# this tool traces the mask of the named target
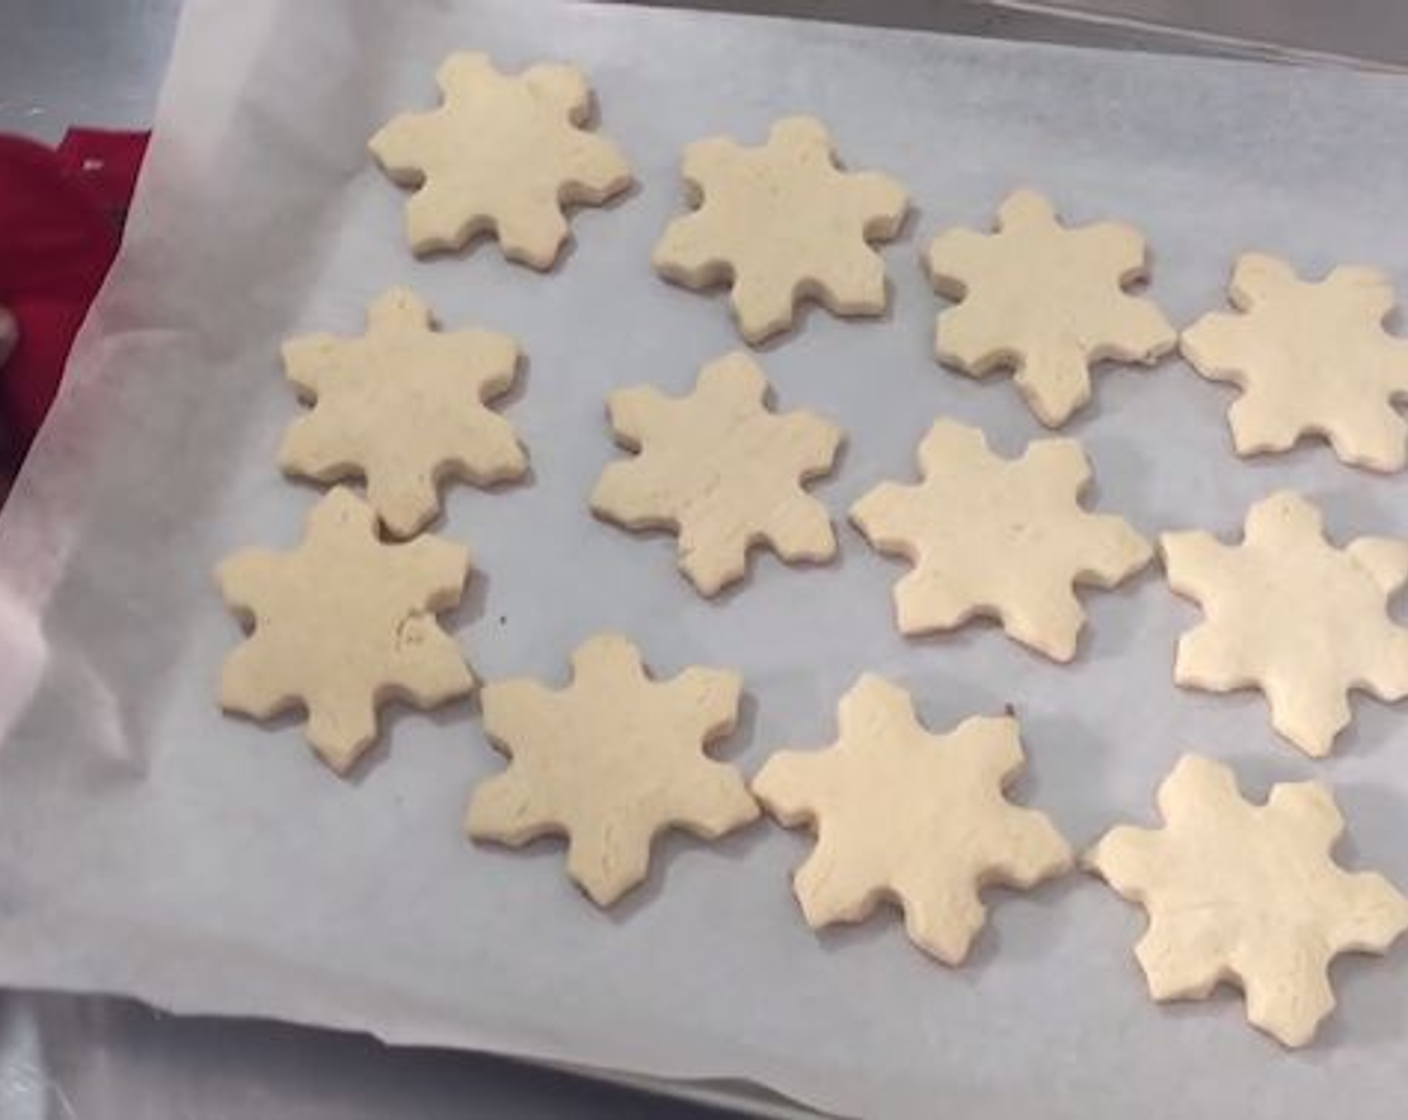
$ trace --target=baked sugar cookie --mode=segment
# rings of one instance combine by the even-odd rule
[[[693,212],[671,222],[653,251],[654,266],[665,279],[696,290],[727,282],[735,320],[743,339],[754,345],[792,326],[798,300],[812,297],[837,316],[879,315],[886,308],[885,263],[868,243],[896,237],[908,207],[906,191],[890,177],[874,172],[847,172],[838,167],[826,127],[811,117],[788,117],[774,123],[765,146],[746,147],[727,137],[708,138],[686,147],[682,171]]]
[[[996,616],[1009,636],[1059,662],[1073,658],[1085,617],[1073,585],[1086,583],[1109,589],[1145,566],[1153,556],[1150,545],[1119,517],[1088,512],[1078,502],[1092,474],[1079,442],[1071,439],[1034,440],[1019,459],[1006,460],[990,451],[982,431],[940,418],[918,448],[921,481],[911,486],[885,482],[865,495],[851,508],[851,519],[879,552],[905,557],[915,568],[894,586],[898,626],[907,636],[954,629],[979,616]]]
[[[640,454],[607,466],[592,494],[591,507],[596,514],[631,529],[667,528],[679,534],[679,567],[702,595],[710,596],[746,575],[749,548],[766,542],[785,562],[824,561],[835,554],[836,540],[826,508],[802,489],[805,481],[829,473],[843,437],[834,423],[807,412],[773,413],[767,406],[768,382],[749,356],[737,351],[702,367],[692,394],[670,399],[648,385],[617,391],[608,399],[609,413],[619,443]]]
[[[375,740],[380,706],[395,699],[428,709],[470,692],[475,682],[456,643],[438,626],[435,615],[458,604],[471,566],[466,548],[429,534],[400,545],[379,541],[373,509],[341,486],[320,500],[309,516],[305,538],[295,550],[282,553],[253,549],[236,553],[220,564],[216,577],[228,607],[250,627],[249,637],[227,657],[219,680],[222,708],[263,720],[300,705],[307,711],[306,736],[317,754],[338,773],[346,773]]]
[[[433,111],[400,114],[377,132],[368,143],[372,155],[394,182],[415,188],[406,208],[406,227],[412,249],[417,255],[462,247],[480,233],[493,233],[505,257],[544,271],[554,264],[569,233],[563,205],[599,205],[626,190],[633,181],[627,163],[613,144],[588,129],[593,107],[592,93],[582,73],[571,66],[544,63],[512,75],[500,72],[485,53],[463,52],[450,55],[436,73],[443,104]]]
[[[1325,437],[1342,462],[1379,471],[1399,471],[1405,464],[1405,422],[1393,405],[1408,398],[1408,341],[1386,333],[1384,322],[1396,303],[1390,279],[1374,268],[1338,267],[1319,283],[1301,280],[1286,262],[1265,254],[1249,253],[1237,259],[1229,294],[1235,313],[1217,312],[1205,315],[1181,334],[1181,352],[1204,378],[1235,384],[1242,391],[1227,412],[1236,450],[1242,456],[1287,450],[1309,433]]]
[[[1200,531],[1162,534],[1160,544],[1171,589],[1201,604],[1207,620],[1179,638],[1174,674],[1179,685],[1218,692],[1257,687],[1267,696],[1274,728],[1311,757],[1327,756],[1339,731],[1351,721],[1348,692],[1360,688],[1388,702],[1408,696],[1408,630],[1394,623],[1387,612],[1387,600],[1408,581],[1408,543],[1384,538],[1358,538],[1342,549],[1326,540],[1319,511],[1298,493],[1283,490],[1254,505],[1248,513],[1243,543],[1231,547]]]
[[[523,476],[528,460],[509,423],[484,405],[512,387],[519,355],[517,344],[505,335],[472,329],[445,333],[434,330],[429,307],[411,291],[394,287],[379,297],[369,308],[367,333],[357,339],[343,339],[320,333],[285,342],[281,352],[287,377],[314,407],[287,430],[278,458],[285,473],[327,482],[357,475],[366,478],[368,499],[388,529],[401,538],[412,535],[440,514],[439,482],[453,476],[483,487]]]
[[[903,909],[907,934],[917,946],[949,965],[961,964],[986,917],[979,890],[992,884],[1026,888],[1071,868],[1071,849],[1043,813],[1008,802],[1003,792],[1021,769],[1024,757],[1014,717],[971,717],[947,735],[933,735],[919,723],[909,694],[878,676],[866,673],[839,703],[840,739],[819,751],[784,751],[773,755],[753,781],[753,792],[783,826],[812,825],[818,841],[794,876],[794,890],[810,927],[865,920],[882,900],[894,901]]]
[[[652,839],[667,828],[679,828],[711,840],[754,820],[760,812],[736,768],[706,757],[707,744],[731,732],[736,720],[742,681],[735,672],[693,667],[665,682],[648,677],[636,647],[620,635],[606,634],[591,638],[572,655],[573,679],[566,689],[552,691],[529,679],[490,682],[481,692],[485,734],[512,759],[508,769],[475,788],[464,822],[469,837],[517,847],[545,834],[568,836],[567,873],[597,905],[609,906],[647,877]]]
[[[1090,366],[1105,359],[1150,364],[1175,347],[1176,332],[1151,300],[1129,294],[1125,288],[1148,274],[1144,238],[1130,226],[1106,222],[1077,228],[1063,227],[1046,198],[1026,188],[1012,193],[999,207],[997,229],[988,235],[963,228],[948,230],[932,240],[924,261],[936,292],[960,302],[940,314],[935,337],[935,354],[942,363],[979,379],[999,369],[1013,369],[1015,384],[1039,419],[1051,428],[1063,425],[1091,396]]]
[[[1273,785],[1265,805],[1244,801],[1232,771],[1224,764],[1191,754],[1184,756],[1158,789],[1158,806],[1165,823],[1161,830],[1119,826],[1106,833],[1084,858],[1084,863],[1122,896],[1146,908],[1150,924],[1135,950],[1154,1000],[1204,999],[1223,981],[1244,989],[1248,1021],[1289,1047],[1305,1046],[1336,1003],[1327,968],[1343,952],[1383,953],[1408,926],[1408,900],[1377,872],[1347,872],[1333,861],[1331,852],[1345,825],[1327,786],[1311,781]]]

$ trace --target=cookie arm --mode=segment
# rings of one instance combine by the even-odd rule
[[[368,150],[376,162],[395,184],[406,186],[419,186],[425,182],[426,175],[422,160],[426,147],[435,143],[438,133],[434,121],[435,113],[405,112],[395,116],[372,136],[368,143]]]

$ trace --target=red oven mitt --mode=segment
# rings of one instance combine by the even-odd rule
[[[147,142],[147,134],[71,129],[56,150],[19,137],[0,135],[0,306],[10,310],[18,324],[18,341],[8,361],[0,369],[0,471],[17,464],[39,426],[57,388],[73,338],[116,253],[128,205]]]

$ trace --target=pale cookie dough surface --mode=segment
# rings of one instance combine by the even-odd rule
[[[1148,929],[1134,950],[1155,1000],[1204,999],[1223,981],[1244,989],[1248,1021],[1289,1047],[1305,1046],[1336,1003],[1327,972],[1330,961],[1343,952],[1383,953],[1408,926],[1408,900],[1377,872],[1345,872],[1330,855],[1345,826],[1328,787],[1313,781],[1273,785],[1266,804],[1251,804],[1241,796],[1234,773],[1224,764],[1189,753],[1180,760],[1158,789],[1157,802],[1166,826],[1158,830],[1119,826],[1106,833],[1083,859],[1122,896],[1143,906],[1149,914]]]
[[[1164,533],[1159,541],[1171,589],[1201,604],[1207,619],[1179,639],[1174,678],[1180,685],[1218,692],[1254,687],[1265,693],[1275,729],[1313,758],[1328,755],[1338,732],[1352,720],[1348,692],[1359,688],[1390,702],[1408,695],[1408,630],[1395,624],[1387,613],[1388,599],[1408,581],[1408,542],[1364,536],[1339,549],[1325,538],[1319,510],[1299,494],[1282,490],[1250,507],[1242,544],[1231,547],[1202,531]]]
[[[898,234],[908,207],[907,193],[895,180],[876,172],[850,172],[839,169],[826,127],[811,117],[788,117],[774,123],[765,146],[746,147],[724,136],[689,144],[684,153],[683,175],[693,212],[671,222],[652,254],[655,267],[665,279],[697,290],[727,281],[735,320],[743,338],[754,345],[792,325],[799,299],[814,298],[837,316],[879,315],[887,304],[884,261],[868,242],[889,240]]]
[[[1004,792],[1025,762],[1015,718],[970,717],[947,735],[932,735],[918,720],[908,693],[874,674],[864,674],[839,703],[840,739],[818,751],[781,751],[772,756],[753,781],[753,792],[783,826],[812,825],[817,845],[794,875],[793,888],[810,927],[865,920],[883,899],[900,905],[909,937],[917,946],[949,965],[961,964],[987,916],[979,891],[990,884],[1026,888],[1071,868],[1071,849],[1044,814],[1006,801]]]
[[[439,626],[434,615],[458,604],[471,566],[465,547],[427,534],[405,544],[385,544],[378,539],[373,509],[341,486],[320,500],[309,516],[304,541],[293,551],[281,553],[255,549],[238,552],[219,564],[217,579],[228,608],[253,628],[246,641],[224,660],[218,692],[222,708],[263,720],[300,705],[307,711],[306,736],[314,749],[334,771],[345,774],[376,739],[379,707],[394,699],[428,709],[470,692],[475,682],[456,643]]]
[[[691,395],[671,399],[648,385],[617,391],[608,398],[609,416],[619,444],[640,452],[637,457],[607,465],[590,498],[591,509],[598,515],[632,529],[667,528],[678,532],[679,567],[700,593],[709,597],[746,574],[749,548],[765,542],[785,561],[823,561],[835,555],[836,539],[826,508],[802,488],[807,480],[829,473],[843,437],[837,425],[806,411],[777,414],[767,408],[768,382],[749,356],[736,351],[702,367]]]
[[[410,536],[439,515],[439,482],[451,475],[482,486],[522,477],[528,461],[508,422],[484,404],[507,391],[513,383],[519,354],[517,344],[507,336],[480,330],[436,331],[427,304],[409,290],[393,287],[369,306],[367,333],[353,340],[319,333],[290,340],[281,348],[285,371],[303,399],[313,402],[312,411],[289,426],[278,456],[284,472],[327,482],[358,475],[366,479],[368,499],[387,528],[398,537]]]
[[[629,188],[633,180],[627,163],[613,144],[587,129],[593,110],[591,91],[582,73],[569,65],[540,64],[514,75],[499,72],[485,53],[463,52],[450,55],[436,73],[443,104],[433,111],[400,114],[378,131],[368,143],[372,155],[393,181],[416,189],[406,206],[406,229],[415,254],[462,247],[480,233],[493,232],[505,257],[544,271],[553,265],[569,233],[563,204],[601,204]]]
[[[1236,384],[1242,392],[1227,412],[1236,450],[1242,456],[1288,450],[1305,435],[1323,435],[1342,462],[1379,471],[1399,471],[1405,464],[1405,422],[1393,405],[1408,397],[1408,341],[1388,334],[1383,323],[1396,304],[1390,278],[1373,268],[1339,266],[1320,282],[1301,281],[1288,263],[1266,254],[1250,253],[1238,258],[1228,294],[1236,313],[1216,312],[1204,315],[1181,335],[1181,352],[1204,378]]]
[[[1000,369],[1013,369],[1015,383],[1036,416],[1049,427],[1061,426],[1092,397],[1090,366],[1105,359],[1151,364],[1176,346],[1176,332],[1151,300],[1129,294],[1124,288],[1147,275],[1145,240],[1134,228],[1109,222],[1074,228],[1063,227],[1046,198],[1026,188],[1013,193],[1000,205],[996,231],[985,234],[962,228],[947,230],[932,240],[924,261],[936,292],[961,302],[939,314],[934,348],[939,362],[978,378]]]
[[[604,634],[588,640],[572,654],[573,681],[563,690],[550,690],[532,680],[518,679],[487,684],[480,695],[486,736],[511,758],[509,769],[475,788],[464,820],[468,836],[517,847],[545,834],[568,836],[567,873],[598,906],[609,906],[647,877],[652,839],[671,826],[713,840],[756,819],[760,812],[737,769],[706,756],[706,745],[732,731],[736,721],[742,681],[735,672],[694,667],[665,682],[648,677],[636,647],[620,635]]]
[[[1073,658],[1085,616],[1073,585],[1083,583],[1109,589],[1146,565],[1152,557],[1152,547],[1121,518],[1083,510],[1079,500],[1092,475],[1080,443],[1072,439],[1034,440],[1019,459],[1007,460],[990,451],[982,431],[940,418],[919,446],[920,483],[910,485],[884,482],[862,497],[851,509],[852,520],[878,552],[906,557],[915,567],[895,584],[894,597],[899,628],[907,636],[954,629],[979,616],[996,616],[1009,636],[1057,661]]]

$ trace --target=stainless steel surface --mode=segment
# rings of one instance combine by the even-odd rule
[[[623,0],[648,6],[689,8],[725,12],[745,11],[779,17],[814,19],[867,26],[915,29],[990,38],[1172,53],[1241,53],[1234,43],[1210,44],[1184,30],[1171,30],[1103,23],[1069,18],[1059,11],[1009,9],[993,3],[958,0],[772,0],[751,5],[744,0]]]
[[[267,1023],[190,1019],[161,1015],[127,1001],[27,993],[0,994],[0,1117],[21,1120],[78,1117],[286,1117],[292,1120],[384,1116],[445,1117],[460,1116],[709,1116],[702,1108],[656,1100],[579,1078],[477,1055],[388,1048],[366,1038]],[[171,41],[179,0],[0,0],[0,128],[53,142],[69,124],[137,128],[148,123]],[[1388,0],[1355,0],[1347,5],[1186,0],[1074,0],[1068,5],[1104,17],[1141,17],[1179,28],[1392,62],[1408,60],[1408,11]],[[986,5],[924,0],[779,0],[759,6],[728,0],[698,0],[695,6],[755,10],[974,34],[1139,49],[1237,52],[1239,47],[1129,25],[1071,22],[1049,13],[992,9]]]
[[[1396,44],[1408,52],[1408,9],[1394,7],[1392,0],[1353,0],[1351,7],[1364,11],[1378,9],[1390,34],[1376,38],[1373,25],[1361,17],[1338,28],[1333,5],[1301,2],[1290,15],[1276,0],[1244,0],[1231,4],[1200,0],[1068,0],[1064,3],[998,6],[962,0],[765,0],[653,0],[660,5],[820,19],[1001,38],[1126,49],[1204,53],[1246,53],[1246,44],[1206,40],[1201,33],[1210,31],[1259,43],[1311,44],[1322,31],[1341,47],[1358,44],[1368,57],[1378,57]],[[0,129],[55,142],[70,123],[117,128],[142,128],[149,122],[172,39],[180,0],[0,0]],[[1088,16],[1143,15],[1166,28],[1070,19],[1059,13],[1063,6]]]
[[[144,128],[149,124],[172,41],[180,0],[0,0],[0,130],[27,135],[50,142],[57,141],[70,124],[117,128]]]
[[[1399,0],[1057,0],[1052,4],[1035,0],[995,0],[1000,5],[1016,11],[1037,12],[1063,9],[1114,27],[1148,30],[1154,27],[1197,34],[1212,42],[1219,40],[1244,46],[1255,44],[1316,57],[1399,67],[1408,65],[1408,7]]]
[[[630,1089],[481,1055],[386,1047],[369,1038],[262,1022],[173,1017],[125,1000],[11,993],[0,998],[0,1116],[7,1120],[166,1120],[174,1117],[264,1120],[342,1120],[387,1117],[445,1120],[470,1115],[526,1120],[542,1116],[638,1120],[661,1115],[661,1100]],[[683,1120],[706,1120],[718,1112],[672,1100],[668,1113]]]

